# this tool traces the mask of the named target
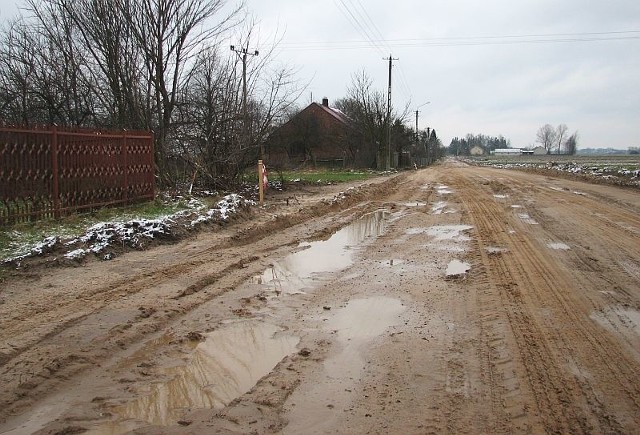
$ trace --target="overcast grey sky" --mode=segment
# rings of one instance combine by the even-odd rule
[[[276,52],[277,62],[298,67],[300,80],[311,84],[299,103],[306,106],[312,93],[316,102],[325,96],[332,101],[345,96],[353,74],[365,70],[380,90],[386,91],[388,64],[382,59],[392,54],[395,59],[393,74],[393,106],[403,106],[410,101],[412,111],[427,101],[432,102],[420,108],[419,127],[433,126],[446,146],[454,136],[462,137],[468,133],[506,136],[515,148],[534,145],[538,128],[544,124],[567,124],[570,132],[579,131],[579,148],[640,146],[640,0],[484,0],[383,1],[379,0],[246,0],[247,6],[258,23],[257,48],[263,48],[277,33],[283,38]],[[12,16],[21,2],[0,0],[0,22]],[[413,113],[407,122],[413,124],[415,117]]]

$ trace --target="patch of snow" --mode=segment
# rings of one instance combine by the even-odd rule
[[[84,258],[84,256],[89,252],[83,249],[77,249],[64,254],[64,258],[71,259],[79,259]]]
[[[31,255],[41,255],[47,252],[53,248],[59,241],[58,236],[52,236],[46,238],[42,241],[33,246],[31,250]]]
[[[65,242],[63,246],[70,250],[63,255],[68,259],[76,259],[81,258],[90,253],[99,254],[109,247],[115,244],[135,248],[144,247],[145,241],[165,236],[170,236],[178,218],[184,218],[194,214],[198,217],[191,221],[190,227],[216,219],[226,220],[242,207],[255,205],[254,201],[248,200],[237,194],[229,194],[218,202],[214,208],[207,210],[206,205],[200,200],[192,199],[187,203],[188,209],[155,219],[135,219],[124,222],[102,222],[94,225],[87,229],[84,235],[77,237]],[[59,236],[48,237],[31,247],[26,254],[21,255],[3,260],[3,262],[11,262],[23,260],[24,258],[42,255],[51,251],[61,241]],[[113,258],[113,253],[108,253],[103,256],[106,261]]]

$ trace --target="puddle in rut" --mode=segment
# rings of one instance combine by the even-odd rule
[[[451,240],[460,241],[468,241],[471,239],[462,233],[473,228],[472,226],[466,225],[440,225],[427,228],[412,228],[407,230],[406,233],[410,235],[426,234],[432,237],[437,241]]]
[[[448,278],[460,277],[465,275],[471,267],[468,263],[457,260],[452,260],[448,265],[445,274]]]
[[[278,294],[283,293],[291,294],[302,293],[302,289],[310,286],[314,275],[324,273],[344,270],[352,264],[355,252],[354,248],[368,239],[378,237],[384,232],[389,213],[384,210],[380,210],[366,215],[338,231],[327,240],[323,241],[306,242],[299,245],[302,250],[288,256],[275,263],[254,280],[259,284],[262,284]]]
[[[397,299],[386,297],[371,297],[373,298],[351,300],[344,308],[340,309],[333,319],[330,319],[330,328],[338,331],[338,336],[342,342],[370,340],[381,334],[389,327],[399,323],[399,315],[406,309],[401,301]]]
[[[434,204],[431,210],[433,214],[437,215],[442,214],[444,210],[447,205],[447,202],[443,201],[439,201],[435,203]]]
[[[567,245],[563,243],[548,243],[547,246],[548,247],[555,250],[570,250],[571,248]]]
[[[245,321],[233,323],[213,332],[205,334],[206,339],[195,348],[190,362],[186,365],[167,369],[166,375],[171,380],[151,386],[151,393],[115,409],[120,418],[143,420],[152,424],[164,426],[178,422],[185,411],[206,408],[222,408],[236,398],[250,390],[262,377],[266,375],[286,356],[294,352],[299,341],[298,337],[281,333],[282,329],[274,325],[255,321]]]
[[[446,195],[453,194],[453,191],[448,187],[450,186],[443,185],[440,185],[436,186],[438,196],[439,195]]]
[[[412,202],[400,203],[400,205],[407,207],[421,207],[426,206],[426,203],[417,201]]]
[[[350,300],[345,307],[338,309],[334,315],[327,318],[326,327],[335,333],[342,348],[337,354],[330,357],[324,362],[325,373],[318,377],[310,387],[297,389],[289,398],[285,406],[289,411],[287,415],[289,423],[282,431],[283,435],[309,433],[329,433],[342,412],[337,410],[347,409],[352,406],[354,392],[367,367],[366,353],[371,352],[371,342],[391,328],[402,325],[402,315],[406,308],[399,299],[377,296],[372,298]]]
[[[525,213],[519,213],[518,216],[521,220],[528,224],[532,225],[536,225],[539,223],[536,221],[527,214]]]

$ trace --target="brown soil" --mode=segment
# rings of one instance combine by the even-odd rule
[[[91,261],[77,267],[37,268],[10,278],[0,289],[0,433],[270,433],[503,433],[634,433],[640,425],[640,197],[637,191],[522,172],[473,167],[449,160],[441,165],[360,184],[335,200],[343,185],[267,197],[267,206],[246,219],[166,245],[124,254],[109,262]],[[293,252],[312,251],[298,244],[304,240],[325,241],[337,230],[378,209],[386,211],[385,232],[329,256],[351,255],[342,268],[308,277],[304,286],[290,292],[281,281],[264,284],[269,270]],[[247,383],[251,383],[235,396],[220,385]],[[453,264],[467,266],[450,273]]]

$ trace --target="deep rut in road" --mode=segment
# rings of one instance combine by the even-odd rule
[[[0,372],[3,387],[0,432],[159,433],[497,433],[502,432],[545,433],[630,433],[640,426],[640,206],[637,192],[606,186],[597,186],[528,173],[472,167],[450,161],[426,170],[406,172],[353,190],[338,200],[311,198],[303,205],[268,207],[250,220],[170,246],[162,246],[107,263],[90,263],[80,268],[50,270],[36,280],[13,281],[0,306],[4,360]],[[353,239],[339,231],[360,222]],[[260,360],[255,378],[242,374]],[[220,388],[230,383],[243,386],[221,394]]]

